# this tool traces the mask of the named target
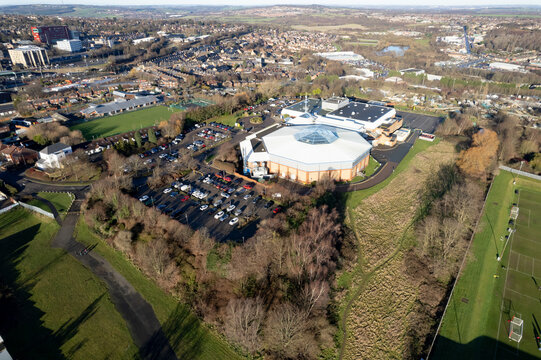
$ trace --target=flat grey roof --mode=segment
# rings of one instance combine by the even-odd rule
[[[370,122],[374,122],[392,110],[391,108],[363,103],[357,102],[351,102],[343,107],[328,114],[330,116],[348,118],[361,121]]]
[[[312,113],[316,111],[321,105],[321,100],[317,99],[308,98],[307,100],[303,100],[299,102],[289,106],[285,108],[293,111],[302,112],[304,112],[306,106],[307,112]]]

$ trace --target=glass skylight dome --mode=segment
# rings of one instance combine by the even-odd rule
[[[336,132],[329,127],[320,125],[314,125],[316,126],[311,126],[298,132],[294,136],[297,141],[305,143],[314,145],[321,144],[329,144],[337,140],[338,136]]]

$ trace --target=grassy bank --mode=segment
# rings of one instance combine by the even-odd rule
[[[87,269],[62,250],[50,248],[50,241],[58,229],[58,225],[52,220],[36,216],[21,207],[0,215],[0,321],[0,331],[13,358],[26,359],[88,359],[90,353],[93,359],[115,359],[138,358],[138,349],[134,344],[124,321],[111,302],[105,285]]]
[[[94,251],[96,251],[110,262],[112,266],[128,280],[134,287],[152,306],[163,328],[179,358],[218,360],[219,359],[237,359],[241,358],[227,343],[216,334],[205,326],[191,311],[188,306],[180,303],[173,297],[163,291],[151,280],[147,278],[131,263],[125,257],[122,253],[113,249],[101,239],[92,233],[82,218],[76,228],[77,240],[88,245],[97,245]]]
[[[424,151],[431,146],[439,143],[440,139],[438,137],[434,142],[430,142],[417,139],[415,143],[408,153],[396,168],[393,173],[387,179],[380,183],[368,189],[352,192],[348,194],[347,203],[347,207],[353,208],[359,205],[362,200],[366,198],[384,188],[397,176],[403,171],[407,168],[412,159],[419,153]]]

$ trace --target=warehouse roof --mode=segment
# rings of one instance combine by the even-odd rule
[[[104,104],[92,105],[85,109],[80,112],[86,115],[91,114],[95,112],[99,115],[107,114],[114,112],[122,111],[139,106],[147,105],[158,102],[158,98],[155,96],[142,96],[129,100],[125,100],[115,101]]]

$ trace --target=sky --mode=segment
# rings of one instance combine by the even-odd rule
[[[154,0],[150,2],[147,0],[117,0],[113,1],[107,0],[0,0],[0,5],[46,4],[74,4],[97,5],[208,5],[265,6],[279,4],[287,4],[310,5],[315,4],[339,6],[353,6],[358,7],[369,6],[395,6],[399,5],[404,7],[409,6],[451,6],[455,7],[460,6],[499,6],[540,5],[539,0],[440,0],[380,0],[376,1],[370,0],[266,0]]]

